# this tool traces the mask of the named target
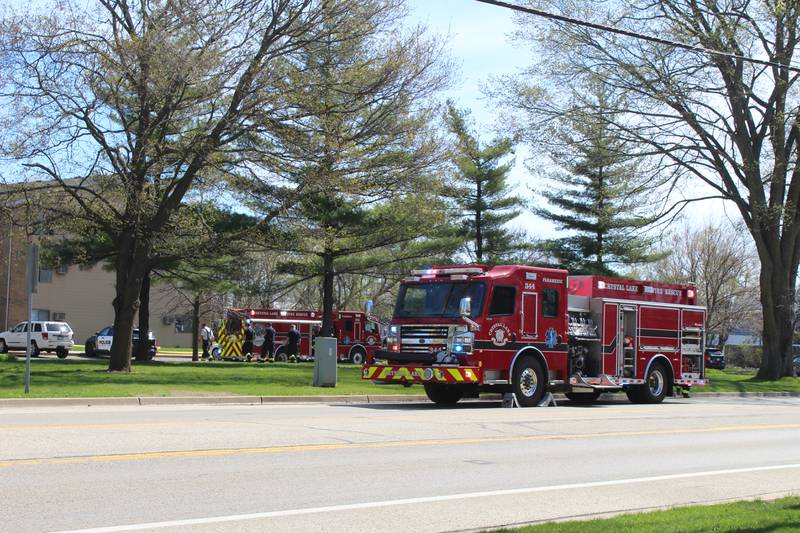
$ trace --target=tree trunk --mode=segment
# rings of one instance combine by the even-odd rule
[[[475,223],[475,241],[476,249],[475,254],[477,263],[482,263],[483,259],[483,250],[482,217],[482,212],[481,207],[483,199],[481,182],[477,180],[476,189],[476,200]]]
[[[784,376],[792,376],[792,349],[794,310],[793,306],[795,287],[793,276],[787,274],[784,268],[773,261],[764,261],[762,257],[760,282],[761,288],[761,298],[763,318],[763,356],[757,377],[761,379],[777,380]]]
[[[118,240],[117,248],[115,297],[112,303],[115,312],[114,323],[114,335],[110,352],[109,371],[120,371],[129,372],[131,363],[131,341],[135,317],[140,305],[140,296],[143,280],[148,269],[146,263],[148,251],[136,238],[129,234],[123,234]]]
[[[136,353],[133,354],[137,361],[147,361],[147,353],[150,349],[150,271],[148,271],[142,280],[142,289],[139,294],[139,342],[136,346]]]
[[[150,348],[149,329],[149,310],[150,292],[151,278],[149,270],[143,278],[140,294],[140,306],[138,311],[139,337],[135,357],[137,361],[146,361],[148,358],[148,353]]]
[[[192,306],[192,330],[193,334],[192,349],[192,361],[199,361],[199,335],[200,331],[199,327],[200,313],[200,298],[199,294],[195,294],[194,300]]]
[[[333,336],[333,298],[334,278],[335,274],[334,269],[334,258],[332,250],[326,249],[323,255],[323,321],[320,335],[324,337],[329,337]]]

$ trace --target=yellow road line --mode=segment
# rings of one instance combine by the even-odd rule
[[[392,448],[447,445],[567,440],[591,439],[596,438],[648,436],[729,432],[763,430],[800,429],[800,424],[773,424],[769,425],[748,425],[642,431],[625,431],[594,433],[487,437],[360,443],[314,444],[265,447],[174,451],[150,452],[88,456],[0,461],[0,469],[19,466],[88,463],[169,458],[184,458],[256,454],[300,452],[331,450]]]

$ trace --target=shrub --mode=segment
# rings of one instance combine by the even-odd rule
[[[758,368],[761,362],[763,350],[761,346],[741,345],[726,345],[724,348],[725,361],[727,366],[734,366],[748,368]]]

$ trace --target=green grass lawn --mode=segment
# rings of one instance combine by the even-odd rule
[[[317,388],[310,385],[313,378],[313,363],[276,363],[272,364],[221,362],[160,362],[134,363],[134,372],[130,374],[110,373],[106,371],[108,363],[107,358],[94,361],[60,360],[49,356],[32,361],[31,397],[156,396],[207,395],[308,395],[331,394],[423,394],[422,387],[377,386],[360,379],[359,367],[348,364],[339,364],[339,385],[334,388]],[[733,392],[800,391],[800,378],[788,378],[775,382],[755,380],[751,370],[728,369],[724,371],[709,370],[710,386],[694,387],[694,392]],[[0,397],[23,397],[22,389],[24,378],[24,356],[9,360],[8,356],[0,356]]]
[[[662,533],[725,532],[796,532],[800,530],[800,497],[790,497],[771,502],[755,501],[745,501],[718,505],[685,507],[662,511],[624,515],[608,519],[551,523],[514,529],[503,529],[496,532],[533,533],[577,532],[584,533],[611,533],[656,531]]]
[[[95,361],[61,360],[45,358],[32,361],[31,369],[31,387],[29,397],[87,397],[142,396],[233,395],[282,395],[423,394],[421,387],[377,386],[360,378],[359,366],[345,364],[339,365],[337,388],[312,387],[313,363],[275,363],[271,364],[220,362],[151,362],[134,364],[132,373],[128,374],[107,372],[108,359]],[[15,360],[0,360],[0,398],[26,397],[23,392],[25,362],[23,357]]]
[[[707,386],[692,388],[696,392],[800,392],[800,378],[786,377],[778,381],[767,381],[755,379],[755,369],[727,368],[725,370],[707,369],[707,376],[711,383]]]

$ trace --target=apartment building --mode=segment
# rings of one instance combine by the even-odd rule
[[[61,267],[57,269],[39,268],[37,290],[32,299],[32,319],[65,321],[73,328],[75,343],[81,344],[97,331],[113,322],[114,274],[97,265],[90,268],[75,266]],[[16,226],[6,224],[0,227],[0,326],[5,330],[26,319],[27,307],[27,297],[25,289],[27,237],[21,232],[15,233]],[[150,328],[162,347],[192,347],[191,304],[173,289],[155,284],[151,290],[150,313]],[[219,317],[204,317],[205,320]]]

